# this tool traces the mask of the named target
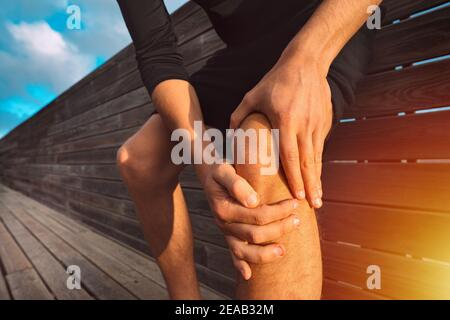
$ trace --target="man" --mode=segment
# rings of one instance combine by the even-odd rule
[[[260,174],[261,164],[238,164],[193,165],[203,186],[212,209],[229,245],[234,263],[239,273],[236,297],[246,299],[319,299],[321,294],[322,272],[320,245],[314,210],[321,207],[323,194],[320,181],[323,146],[333,124],[342,116],[343,108],[353,102],[355,85],[362,76],[369,57],[372,33],[366,27],[359,30],[368,17],[368,7],[379,4],[382,0],[266,0],[262,1],[240,0],[195,0],[206,11],[215,29],[227,46],[215,54],[201,70],[190,76],[185,71],[182,58],[177,49],[175,35],[162,0],[118,0],[123,15],[134,42],[139,69],[157,111],[140,130],[121,147],[118,154],[118,165],[135,203],[147,239],[165,279],[172,299],[200,299],[193,257],[193,239],[188,213],[178,179],[183,166],[173,164],[170,157],[173,144],[169,139],[174,129],[185,129],[195,138],[194,121],[201,121],[206,126],[224,131],[227,127],[249,129],[280,129],[280,152],[282,168],[276,175],[264,176]]]

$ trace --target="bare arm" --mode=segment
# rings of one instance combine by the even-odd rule
[[[237,127],[249,113],[257,111],[265,114],[271,123],[272,127],[280,129],[280,153],[283,166],[291,192],[298,199],[307,199],[312,207],[322,207],[322,189],[320,180],[322,165],[322,154],[325,139],[332,125],[332,113],[331,92],[326,77],[332,62],[344,46],[368,18],[367,8],[371,5],[379,5],[382,0],[324,0],[309,20],[288,45],[277,63],[255,87],[245,97],[231,117],[231,128]]]
[[[313,15],[302,29],[293,39],[285,50],[281,59],[291,59],[295,61],[299,61],[303,60],[314,61],[321,66],[327,71],[333,61],[344,46],[367,20],[368,16],[367,9],[372,5],[379,5],[383,0],[324,0]]]

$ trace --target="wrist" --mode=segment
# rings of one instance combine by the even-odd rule
[[[322,76],[326,77],[332,62],[335,56],[332,49],[326,47],[323,43],[319,43],[316,39],[311,39],[311,37],[305,37],[300,34],[292,40],[283,52],[280,58],[280,62],[286,64],[291,68],[301,70],[306,68],[313,69]]]

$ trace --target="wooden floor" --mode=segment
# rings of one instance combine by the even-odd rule
[[[155,262],[149,257],[102,235],[79,223],[7,187],[0,185],[0,299],[164,299],[168,298],[162,276]],[[66,270],[69,265],[79,266],[81,270],[81,290],[69,290],[66,285],[68,277]],[[210,289],[202,286],[203,297],[207,299],[223,299],[224,297]]]

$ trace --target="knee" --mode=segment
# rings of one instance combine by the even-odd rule
[[[285,179],[280,166],[278,154],[274,153],[274,149],[278,143],[274,141],[271,132],[272,128],[270,123],[266,116],[260,113],[251,113],[242,123],[240,128],[246,131],[250,129],[255,130],[258,142],[255,148],[249,148],[247,144],[243,150],[245,159],[245,164],[240,164],[236,161],[236,167],[237,173],[248,181],[263,198],[285,198],[290,194],[285,182]],[[257,159],[256,164],[249,161],[252,157]],[[260,142],[264,139],[264,143]]]
[[[143,152],[139,151],[139,146],[135,146],[132,137],[120,147],[117,152],[117,158],[116,162],[122,177],[126,183],[145,183],[146,185],[153,184],[169,183],[171,180],[176,178],[175,173],[168,162],[161,155],[157,150],[148,150],[151,152]]]

